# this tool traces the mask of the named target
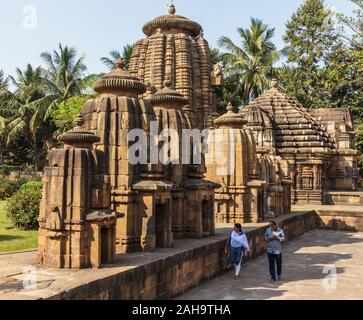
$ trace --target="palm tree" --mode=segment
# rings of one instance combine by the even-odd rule
[[[5,78],[5,76],[3,70],[0,70],[0,165],[2,168],[3,164],[4,150],[6,147],[6,128],[8,121],[7,117],[6,116],[6,106],[8,95],[8,78]]]
[[[41,67],[33,68],[29,63],[25,70],[16,69],[16,77],[11,76],[9,77],[15,87],[14,93],[10,92],[8,94],[7,100],[2,109],[2,113],[6,113],[7,123],[6,127],[7,137],[7,145],[14,143],[16,139],[24,137],[28,139],[32,146],[33,152],[34,166],[35,170],[39,170],[38,137],[38,132],[42,127],[49,108],[55,99],[55,95],[45,95],[43,83],[42,71]]]
[[[8,90],[8,78],[5,78],[3,70],[0,70],[0,137],[4,134],[6,125],[6,119],[3,115],[3,112],[1,112],[5,103]]]
[[[4,91],[7,91],[8,87],[8,78],[5,78],[4,71],[2,70],[0,70],[0,94],[1,96]]]
[[[120,51],[114,50],[110,52],[110,57],[102,57],[101,60],[107,67],[109,70],[113,70],[117,69],[115,64],[116,60],[123,58],[125,62],[125,68],[128,69],[132,54],[133,49],[132,45],[127,44],[127,45],[123,47],[123,52],[121,53]]]
[[[44,76],[43,82],[46,89],[47,93],[57,96],[59,100],[65,100],[76,95],[81,95],[88,85],[88,79],[85,80],[85,75],[86,67],[84,63],[84,55],[77,59],[77,50],[74,48],[66,46],[64,47],[59,43],[59,52],[54,49],[53,54],[46,52],[42,52],[41,57],[45,63],[47,68],[43,70]]]
[[[219,46],[227,50],[222,56],[226,64],[226,70],[230,76],[237,76],[240,80],[243,94],[242,95],[243,105],[247,105],[251,100],[257,97],[269,86],[270,80],[275,75],[274,65],[280,58],[283,53],[284,55],[285,50],[278,51],[272,40],[274,35],[275,29],[269,27],[260,20],[252,18],[250,27],[246,29],[242,28],[238,28],[238,32],[241,39],[241,47],[235,44],[230,38],[225,36],[220,38],[218,42]]]
[[[213,65],[217,64],[217,63],[221,62],[221,61],[223,58],[221,52],[216,48],[210,47],[210,58]]]
[[[44,61],[46,65],[46,70],[40,67],[34,68],[30,65],[23,71],[19,69],[16,70],[16,77],[9,77],[16,89],[14,93],[9,92],[6,103],[2,105],[0,112],[3,115],[6,111],[8,122],[6,126],[7,136],[7,145],[14,143],[16,139],[23,137],[28,139],[31,143],[34,155],[34,169],[39,170],[39,157],[38,146],[40,142],[38,136],[41,130],[45,130],[50,111],[55,109],[62,102],[73,96],[80,95],[89,90],[90,85],[95,77],[91,76],[85,77],[86,67],[84,63],[84,57],[77,58],[77,52],[75,49],[59,44],[59,51],[54,50],[52,54],[47,52],[42,53],[41,57]]]

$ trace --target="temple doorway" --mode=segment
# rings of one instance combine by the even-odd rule
[[[101,264],[106,264],[111,262],[112,258],[112,246],[113,232],[115,232],[111,229],[113,228],[103,227],[100,232],[101,244]]]

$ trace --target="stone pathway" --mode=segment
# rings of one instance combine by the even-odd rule
[[[272,299],[313,300],[322,299],[326,300],[333,299],[363,299],[363,233],[354,233],[314,230],[284,245],[284,255],[283,278],[281,282],[269,283],[267,260],[266,256],[259,257],[245,265],[238,280],[234,280],[231,272],[204,284],[179,297],[179,301],[188,299],[195,300],[231,300]],[[328,272],[333,272],[329,278]]]

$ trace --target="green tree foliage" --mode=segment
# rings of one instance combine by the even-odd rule
[[[352,37],[345,37],[349,42],[352,48],[359,50],[363,50],[363,0],[349,0],[357,6],[356,10],[353,11],[353,17],[349,17],[345,16],[342,14],[338,14],[339,19],[341,23],[342,23],[353,33]]]
[[[16,77],[10,77],[11,80],[16,88],[15,92],[10,94],[5,105],[6,111],[8,115],[9,122],[6,127],[7,133],[7,144],[8,146],[14,143],[17,139],[22,138],[27,139],[31,146],[33,153],[33,161],[34,167],[37,171],[39,168],[39,154],[38,149],[39,145],[38,136],[38,132],[44,122],[44,119],[53,98],[45,95],[44,89],[42,85],[42,76],[40,67],[34,68],[29,64],[23,72],[19,67],[16,71]]]
[[[6,140],[7,136],[6,135],[7,133],[6,126],[8,122],[6,108],[7,101],[9,93],[8,90],[8,78],[5,77],[3,70],[0,70],[0,166],[3,166],[3,159],[4,151],[6,147]]]
[[[279,60],[284,51],[278,51],[272,40],[274,35],[275,29],[269,27],[260,20],[252,18],[250,28],[238,28],[238,32],[241,39],[241,46],[236,45],[229,37],[225,36],[219,39],[218,44],[227,51],[223,55],[223,59],[226,63],[226,69],[227,75],[239,80],[240,84],[238,91],[241,96],[243,105],[247,105],[251,100],[257,97],[269,86],[270,80],[275,74],[274,64]]]
[[[346,84],[349,89],[347,95],[347,100],[352,111],[355,122],[355,131],[356,135],[355,140],[356,148],[360,151],[359,166],[363,173],[363,88],[363,12],[363,0],[351,0],[357,7],[353,12],[353,16],[349,17],[339,14],[339,20],[344,26],[350,30],[352,35],[349,37],[343,34],[343,38],[347,41],[349,48],[346,53],[350,63],[343,66],[348,72],[350,76]]]
[[[55,137],[73,128],[74,126],[74,121],[77,115],[81,110],[86,101],[95,97],[91,95],[82,95],[78,96],[72,97],[60,103],[56,109],[52,111],[50,117],[57,129],[55,132]]]
[[[59,43],[59,51],[54,50],[52,54],[48,52],[42,52],[41,57],[46,65],[46,69],[44,69],[44,84],[48,93],[56,96],[62,101],[76,95],[81,95],[86,87],[88,87],[88,83],[85,77],[86,66],[84,63],[84,55],[78,58],[77,50],[74,48],[66,46],[64,47]]]
[[[57,129],[52,126],[49,117],[50,113],[55,109],[64,101],[76,95],[81,95],[85,92],[89,92],[91,84],[94,80],[95,76],[85,76],[86,67],[84,63],[84,57],[77,58],[77,52],[74,48],[64,47],[60,44],[58,51],[54,50],[52,54],[47,52],[41,54],[41,57],[45,63],[46,69],[40,67],[34,68],[29,64],[24,71],[18,68],[14,77],[9,77],[16,89],[14,92],[7,92],[5,98],[0,100],[0,113],[1,119],[0,124],[2,128],[0,137],[6,134],[7,147],[14,146],[21,141],[27,143],[32,152],[31,157],[35,170],[39,170],[46,153],[46,145],[48,141],[53,135],[53,131]],[[6,118],[6,124],[4,129],[4,127],[4,118]],[[24,159],[25,162],[29,159]]]
[[[349,75],[349,77],[344,83],[348,88],[348,100],[354,116],[357,122],[362,123],[363,121],[363,89],[362,91],[363,85],[363,0],[351,0],[358,8],[352,12],[354,16],[350,17],[347,17],[341,14],[338,15],[340,23],[350,30],[352,35],[347,37],[344,33],[342,36],[347,42],[349,50],[346,50],[345,56],[346,54],[348,61],[343,67]]]
[[[334,29],[333,13],[325,5],[323,0],[306,0],[292,16],[286,25],[287,29],[284,39],[289,48],[287,56],[287,67],[280,69],[280,79],[284,87],[288,93],[294,96],[308,108],[317,108],[327,106],[327,95],[324,81],[328,76],[324,71],[327,66],[327,59],[337,39],[337,35]]]
[[[279,71],[279,75],[281,82],[288,93],[295,96],[308,108],[343,107],[349,107],[352,111],[356,129],[356,147],[363,152],[363,112],[362,108],[363,100],[363,0],[350,0],[358,6],[353,13],[354,17],[347,17],[341,14],[335,15],[326,7],[323,0],[306,0],[288,22],[285,40],[289,46],[289,51],[287,65]]]
[[[24,180],[9,180],[4,178],[0,178],[0,200],[4,200],[10,197],[17,192],[26,181]]]
[[[111,71],[116,69],[116,65],[115,64],[116,60],[123,58],[125,62],[125,66],[126,70],[129,68],[129,64],[131,59],[133,49],[133,45],[127,44],[127,45],[123,47],[123,49],[122,54],[120,51],[114,50],[110,52],[110,57],[102,57],[101,60],[107,68]]]

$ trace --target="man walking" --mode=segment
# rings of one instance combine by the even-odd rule
[[[277,280],[281,280],[282,270],[282,243],[285,239],[284,233],[282,229],[278,227],[275,221],[270,221],[270,227],[266,230],[264,238],[267,243],[267,250],[269,265],[269,270],[271,278],[271,282],[275,282]],[[277,272],[277,279],[276,276],[276,270]]]

